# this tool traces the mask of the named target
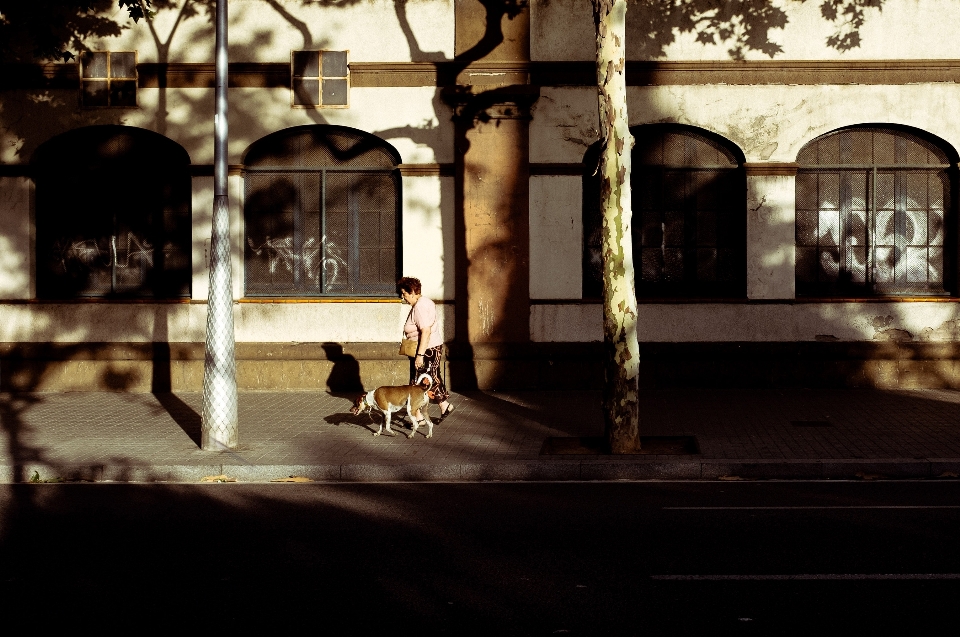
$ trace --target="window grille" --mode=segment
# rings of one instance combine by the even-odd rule
[[[631,176],[633,251],[637,296],[642,297],[743,297],[746,292],[745,258],[746,248],[745,212],[746,208],[746,184],[742,155],[727,141],[703,131],[687,127],[650,125],[632,129],[636,142],[632,154],[633,163]],[[597,298],[603,294],[601,246],[600,178],[594,174],[599,158],[600,146],[594,146],[585,156],[586,174],[584,181],[584,296]]]
[[[356,130],[335,126],[300,127],[269,136],[255,144],[247,154],[245,165],[245,293],[249,296],[393,296],[399,271],[400,192],[399,155],[381,139]]]
[[[796,283],[798,296],[921,295],[948,295],[952,279],[947,263],[953,258],[950,225],[952,162],[946,151],[928,138],[897,129],[859,127],[828,134],[808,144],[799,152],[796,191]]]
[[[108,107],[137,107],[137,52],[87,52],[80,56],[81,76],[81,105],[85,108]]]
[[[191,277],[191,185],[188,154],[177,144],[151,131],[119,126],[96,126],[73,130],[42,145],[35,154],[36,188],[37,295],[45,299],[106,298],[124,297],[164,299],[189,297]]]
[[[346,51],[292,51],[292,102],[294,107],[347,107],[349,90],[349,69]]]

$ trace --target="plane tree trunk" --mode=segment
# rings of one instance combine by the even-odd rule
[[[639,352],[637,329],[637,310],[631,229],[632,215],[630,182],[632,139],[627,112],[625,72],[625,20],[628,0],[592,0],[597,38],[597,62],[600,126],[602,149],[598,169],[601,179],[602,249],[603,271],[604,381],[603,404],[606,436],[610,451],[615,454],[635,453],[640,451],[638,390]]]

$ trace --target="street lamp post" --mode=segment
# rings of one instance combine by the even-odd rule
[[[228,64],[227,41],[227,0],[216,0],[215,130],[214,167],[214,199],[209,260],[209,278],[204,369],[201,448],[205,450],[233,449],[238,445],[238,422],[231,258],[227,185],[227,78]]]

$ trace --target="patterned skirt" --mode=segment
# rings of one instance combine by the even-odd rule
[[[448,399],[449,393],[446,389],[441,375],[443,346],[439,346],[427,349],[423,357],[424,365],[418,369],[415,365],[415,358],[410,358],[410,384],[415,383],[417,377],[424,373],[430,376],[432,383],[430,390],[432,397],[429,402],[436,404],[440,404]]]

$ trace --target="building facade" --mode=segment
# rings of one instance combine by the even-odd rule
[[[417,276],[441,309],[453,389],[599,387],[601,324],[597,190],[598,122],[593,20],[587,0],[359,0],[325,4],[296,0],[230,0],[229,153],[238,380],[241,389],[351,389],[406,380],[406,362],[395,353],[405,312],[393,288],[398,276]],[[960,18],[960,7],[949,0],[889,0],[866,12],[855,43],[835,37],[851,25],[824,19],[818,2],[767,2],[768,13],[724,16],[734,35],[712,32],[708,18],[680,18],[652,3],[631,3],[628,13],[628,105],[634,137],[633,224],[643,385],[960,386],[957,163],[960,48],[948,31]],[[213,184],[214,38],[207,4],[180,1],[110,37],[92,40],[78,62],[8,66],[0,94],[0,389],[197,390],[201,385]]]

